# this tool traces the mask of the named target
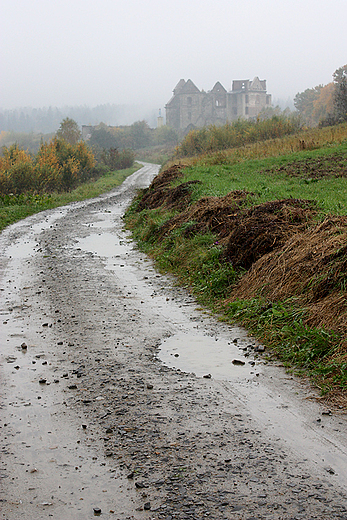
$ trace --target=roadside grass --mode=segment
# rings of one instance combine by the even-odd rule
[[[68,192],[44,194],[42,195],[7,195],[0,198],[0,232],[7,226],[29,216],[44,210],[51,209],[68,204],[72,202],[86,200],[107,192],[118,186],[130,175],[140,168],[141,164],[136,164],[131,168],[108,173],[94,181],[86,182],[75,189]]]
[[[223,321],[236,321],[243,324],[247,329],[270,348],[272,353],[283,361],[285,367],[299,375],[308,376],[312,379],[323,395],[328,394],[333,389],[345,389],[347,382],[346,362],[342,362],[338,358],[340,347],[341,337],[334,332],[320,327],[310,327],[306,325],[307,311],[296,302],[295,298],[290,298],[284,301],[270,302],[266,299],[260,297],[247,300],[238,299],[221,308],[224,314]]]
[[[311,298],[319,311],[319,306],[329,312],[329,300],[324,300],[325,291],[337,303],[334,311],[339,318],[336,322],[343,323],[347,305],[346,259],[344,242],[345,238],[344,216],[347,212],[347,127],[342,129],[323,129],[322,146],[318,147],[318,138],[312,148],[278,153],[280,147],[277,142],[275,156],[269,154],[269,143],[257,143],[257,158],[245,158],[242,151],[236,160],[238,150],[201,157],[195,158],[183,169],[183,176],[173,181],[172,186],[196,180],[201,182],[191,185],[191,204],[199,203],[206,197],[221,197],[233,190],[244,190],[248,192],[245,203],[249,208],[270,201],[292,198],[316,201],[318,210],[315,219],[307,223],[308,230],[328,218],[342,219],[341,230],[331,231],[331,237],[341,234],[341,245],[333,245],[324,258],[324,244],[320,253],[325,270],[315,272],[304,292],[281,297],[267,297],[266,291],[256,291],[250,296],[239,295],[231,300],[229,295],[238,288],[251,270],[235,267],[226,260],[225,244],[216,233],[202,231],[195,222],[182,222],[177,226],[164,226],[170,219],[183,213],[182,209],[159,207],[138,212],[136,208],[142,195],[133,204],[124,218],[140,248],[153,258],[161,271],[173,273],[181,283],[191,290],[199,303],[210,308],[222,320],[243,325],[268,347],[268,353],[281,359],[287,368],[309,377],[330,403],[347,406],[347,339],[345,326],[335,326],[332,318],[327,327],[322,320],[312,320],[312,308],[304,302]],[[318,287],[324,298],[314,301]],[[306,264],[299,264],[296,269],[300,272],[304,273]],[[307,254],[313,256],[317,247],[313,244]],[[272,273],[264,273],[264,288]],[[330,235],[321,235],[324,243]],[[333,275],[337,269],[340,275]],[[315,129],[315,137],[320,133]],[[334,133],[338,137],[334,143]],[[200,229],[195,233],[189,230]],[[316,175],[320,167],[322,172]]]

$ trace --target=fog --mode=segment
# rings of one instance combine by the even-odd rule
[[[319,84],[331,82],[334,70],[347,62],[346,28],[347,4],[346,0],[235,0],[146,0],[61,0],[54,2],[43,0],[2,0],[0,15],[0,107],[6,109],[22,106],[42,107],[47,106],[117,104],[134,104],[163,111],[179,78],[190,79],[201,89],[210,90],[218,79],[229,90],[233,79],[252,79],[255,75],[267,80],[267,90],[277,99],[292,99],[296,93]]]

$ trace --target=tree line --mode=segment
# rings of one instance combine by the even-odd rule
[[[337,124],[341,122],[347,121],[347,64],[337,69],[333,74],[333,81],[326,85],[319,85],[296,94],[294,101],[294,106],[299,113],[304,123],[310,126],[327,126]]]
[[[11,196],[15,197],[25,194],[32,193],[37,194],[68,191],[89,180],[97,178],[112,171],[131,167],[134,162],[134,153],[130,150],[102,149],[99,157],[95,157],[93,149],[81,139],[81,132],[76,121],[66,117],[61,123],[57,133],[48,141],[42,141],[37,152],[33,154],[23,149],[16,143],[8,147],[3,146],[0,158],[0,198]]]
[[[41,108],[23,107],[12,109],[0,109],[0,131],[13,132],[52,134],[56,132],[59,127],[61,121],[68,117],[77,122],[79,126],[84,125],[97,125],[100,121],[104,121],[108,124],[113,125],[130,125],[134,121],[144,118],[154,127],[156,123],[156,114],[154,109],[149,110],[140,106],[132,105],[103,104],[92,107],[86,106],[46,107]]]

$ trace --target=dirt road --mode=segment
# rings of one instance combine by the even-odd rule
[[[122,226],[121,216],[138,186],[147,186],[159,168],[148,164],[107,196],[36,215],[6,229],[1,236],[1,447],[1,518],[10,520],[63,519],[164,519],[347,519],[347,416],[317,404],[309,387],[287,375],[281,367],[266,365],[254,354],[258,344],[242,330],[224,325],[199,308],[185,289],[175,287],[172,279],[157,274],[148,259],[134,248]]]

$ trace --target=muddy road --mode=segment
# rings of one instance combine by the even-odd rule
[[[105,519],[169,519],[347,519],[347,416],[317,403],[309,387],[286,374],[281,366],[265,365],[256,353],[258,345],[244,330],[223,324],[198,307],[192,297],[169,278],[157,274],[149,260],[134,248],[122,226],[121,216],[138,187],[148,185],[159,168],[147,164],[119,188],[104,196],[36,215],[6,229],[1,236],[1,422],[0,426],[1,448],[1,518],[11,520],[57,519],[86,520],[99,516]]]

